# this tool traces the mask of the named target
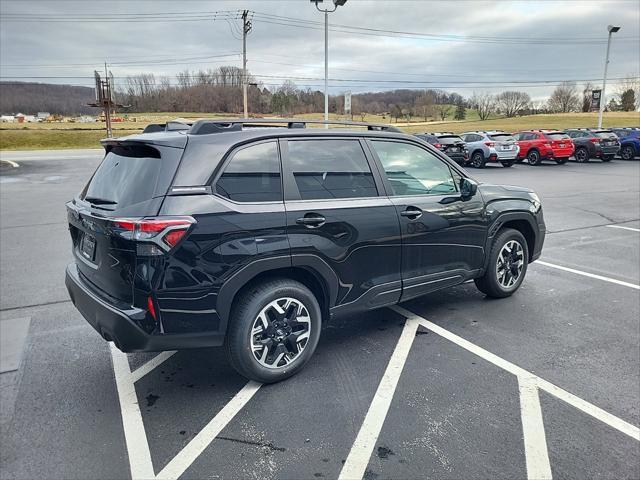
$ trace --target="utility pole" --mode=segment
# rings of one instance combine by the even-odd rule
[[[598,129],[602,128],[603,111],[604,111],[606,96],[605,98],[605,94],[607,75],[609,61],[610,43],[611,45],[612,34],[618,32],[621,28],[618,26],[607,25],[609,26],[607,28],[609,33],[608,38],[604,71],[603,81],[603,85],[600,97],[600,104],[598,122]]]
[[[242,78],[243,100],[243,110],[244,118],[248,118],[248,99],[247,88],[248,84],[247,73],[246,45],[247,36],[251,29],[251,23],[248,17],[248,10],[244,10],[242,14],[243,26],[243,73]]]
[[[102,79],[100,74],[98,71],[94,71],[95,83],[95,102],[87,104],[88,106],[99,107],[103,109],[105,117],[105,122],[107,135],[110,139],[113,136],[111,120],[111,112],[117,107],[126,107],[123,105],[117,104],[114,99],[114,83],[112,73],[107,71],[107,66],[105,62],[105,80]]]

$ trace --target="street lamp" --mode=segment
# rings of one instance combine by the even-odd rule
[[[606,53],[606,57],[604,69],[603,85],[600,97],[600,103],[598,123],[598,128],[601,129],[602,127],[602,121],[604,108],[605,98],[605,92],[609,59],[610,46],[611,42],[612,34],[618,32],[621,28],[618,26],[607,25],[609,26],[607,28],[609,33],[608,38]]]
[[[325,21],[325,65],[324,88],[324,120],[328,122],[328,13],[334,12],[339,6],[344,6],[347,0],[333,0],[334,9],[321,9],[318,4],[324,2],[322,0],[309,0],[316,5],[317,10],[324,13]],[[328,124],[325,124],[325,128],[328,128]]]

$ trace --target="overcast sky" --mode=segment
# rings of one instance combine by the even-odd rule
[[[350,0],[329,16],[329,72],[331,93],[387,90],[394,88],[444,88],[468,96],[475,91],[525,90],[536,99],[547,97],[559,80],[602,80],[608,23],[621,26],[612,43],[609,79],[640,75],[640,4],[638,0],[556,2],[552,1],[384,1]],[[204,69],[225,64],[241,66],[242,43],[238,36],[240,23],[236,12],[247,8],[253,16],[251,33],[248,38],[248,69],[269,87],[290,78],[298,85],[322,89],[324,61],[324,33],[322,25],[323,17],[308,0],[165,1],[159,0],[96,1],[86,0],[1,0],[0,59],[2,80],[25,80],[93,86],[93,70],[107,61],[117,80],[134,73],[144,72],[172,76],[184,69]],[[100,22],[101,15],[116,21]],[[325,6],[332,6],[332,0],[324,0]],[[538,82],[549,80],[551,85]]]

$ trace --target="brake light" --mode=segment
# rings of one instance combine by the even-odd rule
[[[159,217],[135,219],[127,218],[121,218],[112,220],[112,225],[118,234],[128,239],[143,242],[150,242],[154,243],[163,250],[167,251],[176,246],[185,235],[189,229],[196,221],[191,216],[171,217]],[[139,253],[143,253],[149,255],[158,255],[163,253],[156,248],[139,249]]]
[[[595,143],[600,143],[600,139],[596,137],[593,137],[589,139],[590,142]]]
[[[485,142],[484,144],[489,147],[493,147],[495,146],[495,142]]]
[[[434,147],[439,149],[442,148],[442,144],[437,143],[432,145],[434,146]]]
[[[148,296],[147,303],[147,308],[149,312],[155,321],[157,322],[157,318],[155,308],[152,297],[150,296]]]

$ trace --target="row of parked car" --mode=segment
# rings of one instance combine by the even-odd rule
[[[476,168],[484,168],[487,163],[499,163],[506,167],[510,167],[515,163],[526,160],[530,165],[538,165],[547,160],[562,164],[566,163],[570,157],[581,163],[594,159],[599,159],[604,162],[610,162],[617,154],[626,161],[640,155],[640,127],[628,127],[626,128],[600,129],[579,128],[562,130],[541,129],[522,131],[511,134],[503,131],[477,131],[464,133],[459,135],[449,132],[416,134],[416,136],[438,148],[459,164],[463,166],[472,166]]]

